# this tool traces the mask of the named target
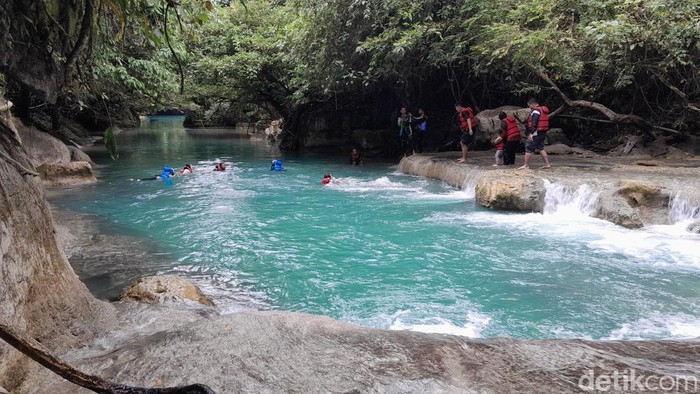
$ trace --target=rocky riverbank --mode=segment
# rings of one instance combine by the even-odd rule
[[[670,223],[683,219],[700,219],[700,159],[657,160],[641,157],[604,157],[587,152],[565,155],[549,155],[554,167],[547,170],[518,170],[513,168],[493,167],[493,153],[477,152],[470,154],[470,161],[465,164],[455,163],[455,153],[446,153],[415,155],[404,158],[399,165],[399,170],[407,174],[423,176],[442,180],[451,185],[474,192],[476,201],[482,206],[496,210],[530,212],[543,212],[556,208],[557,204],[566,204],[577,198],[586,214],[629,228],[639,228],[645,226]],[[532,159],[537,164],[538,157]]]
[[[486,339],[478,340],[455,336],[366,328],[320,316],[278,311],[245,312],[221,315],[216,308],[195,303],[169,303],[153,305],[123,301],[110,304],[115,308],[119,329],[107,331],[85,346],[61,353],[61,357],[83,371],[125,384],[148,387],[168,387],[197,383],[207,384],[218,393],[251,392],[478,392],[578,393],[588,388],[605,387],[607,380],[618,376],[620,380],[642,376],[655,382],[664,377],[680,384],[680,392],[693,392],[692,380],[686,391],[684,376],[694,376],[700,368],[696,355],[700,352],[700,341],[615,341]],[[70,259],[98,252],[84,234],[101,231],[90,216],[73,218],[71,213],[59,212],[57,216],[61,243]],[[88,393],[35,365],[17,392]],[[133,249],[134,244],[127,242],[112,242],[111,255],[119,256],[119,248]],[[102,238],[114,241],[120,237],[94,234],[99,245]],[[629,392],[643,391],[641,386]]]
[[[58,243],[56,233],[76,231],[77,226],[61,220],[64,229],[56,231],[40,177],[22,173],[21,167],[32,168],[28,155],[0,132],[0,146],[14,161],[0,161],[0,318],[15,329],[41,342],[47,349],[82,370],[119,383],[147,387],[174,386],[198,382],[211,386],[217,393],[256,392],[581,392],[581,385],[592,388],[617,376],[651,376],[654,383],[664,376],[677,382],[700,371],[700,341],[636,341],[522,340],[506,338],[475,340],[456,336],[365,328],[321,316],[277,311],[246,312],[220,315],[218,309],[197,302],[149,305],[128,301],[108,303],[94,299],[67,261],[81,255],[87,267],[102,253],[111,256],[97,264],[96,273],[117,261],[133,244],[117,238],[61,235]],[[0,343],[0,385],[14,393],[67,393],[86,392],[47,371],[4,343]],[[482,169],[453,176],[454,184],[463,186],[472,172],[477,175]],[[444,157],[446,171],[452,175],[452,158]],[[100,230],[83,224],[85,234]],[[698,391],[692,385],[678,391]]]

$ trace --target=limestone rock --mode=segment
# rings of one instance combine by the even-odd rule
[[[29,127],[24,125],[20,122],[15,121],[23,146],[27,152],[31,162],[34,167],[38,167],[44,164],[70,163],[71,159],[71,153],[64,143],[52,136],[33,127]]]
[[[94,164],[92,160],[89,155],[84,152],[80,149],[74,146],[68,146],[68,148],[70,152],[71,157],[71,161],[74,162],[80,161],[87,162],[91,164]]]
[[[268,141],[272,142],[276,141],[279,137],[283,130],[284,119],[278,119],[276,120],[272,120],[269,125],[264,132],[266,136]]]
[[[67,163],[45,164],[40,165],[37,169],[45,185],[50,186],[61,186],[82,184],[95,182],[96,178],[93,173],[90,163],[83,161],[75,161]]]
[[[548,154],[555,155],[566,155],[574,153],[574,151],[570,146],[560,143],[555,143],[557,144],[550,145],[545,148],[545,150]]]
[[[525,134],[526,123],[530,112],[529,108],[525,108],[514,106],[504,106],[498,108],[485,110],[476,114],[475,118],[477,125],[478,132],[476,138],[489,143],[495,139],[500,133],[500,121],[498,118],[498,114],[504,111],[507,115],[516,117],[522,134]]]
[[[479,204],[485,207],[498,210],[534,212],[542,212],[544,205],[545,188],[543,179],[527,174],[515,174],[511,171],[493,171],[493,176],[483,176],[476,185],[476,199]]]
[[[558,128],[551,128],[547,133],[547,142],[551,145],[557,144],[561,144],[570,145],[571,144],[569,139],[562,129]]]
[[[204,305],[213,306],[214,304],[208,297],[204,296],[198,287],[188,280],[174,275],[162,275],[141,278],[133,284],[120,296],[119,300],[131,300],[148,303],[159,303],[185,301],[187,300],[196,302]]]
[[[666,223],[668,219],[668,208],[669,195],[661,187],[647,182],[635,180],[620,180],[617,185],[617,189],[607,190],[601,194],[597,211],[595,216],[627,228],[638,228],[643,227],[645,223]]]
[[[104,330],[113,328],[116,321],[113,306],[95,299],[81,282],[57,245],[51,213],[45,200],[41,180],[37,177],[22,175],[16,166],[5,160],[0,160],[0,321],[37,340],[48,349],[55,352],[82,345]],[[0,340],[0,381],[6,389],[13,390],[23,380],[27,370],[36,364]],[[32,166],[26,151],[8,138],[0,138],[0,148],[15,161],[26,167]],[[18,121],[17,126],[26,130]]]
[[[606,190],[600,194],[597,209],[593,216],[627,228],[640,228],[644,225],[639,215],[627,202],[624,198],[613,190]]]
[[[700,234],[700,221],[696,221],[692,223],[690,223],[687,227],[687,231],[697,234]]]
[[[636,180],[621,180],[618,185],[617,193],[623,197],[631,207],[643,206],[648,207],[662,207],[668,200],[668,195],[663,194],[661,187],[650,183]]]

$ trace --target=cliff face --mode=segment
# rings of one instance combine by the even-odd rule
[[[94,298],[76,276],[57,244],[50,210],[45,200],[41,181],[38,176],[26,174],[22,168],[35,170],[25,151],[12,137],[6,120],[0,119],[0,319],[15,329],[34,338],[53,351],[60,351],[82,344],[110,326],[115,314],[112,306]],[[0,341],[0,386],[11,389],[20,383],[27,369],[33,362]]]

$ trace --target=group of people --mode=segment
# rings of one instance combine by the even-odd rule
[[[537,100],[533,98],[527,102],[530,112],[527,121],[524,164],[518,169],[528,169],[532,155],[539,152],[544,162],[541,168],[546,169],[551,167],[544,146],[549,125],[549,109],[545,106],[541,106]],[[423,109],[418,109],[418,116],[412,115],[406,107],[402,107],[398,116],[399,138],[402,146],[404,157],[423,150],[423,146],[427,132],[427,117]],[[501,122],[499,135],[493,142],[496,147],[495,162],[494,166],[509,165],[515,165],[516,152],[520,149],[522,139],[521,132],[516,118],[502,112],[497,115]],[[461,134],[459,140],[461,155],[456,161],[460,163],[466,162],[470,146],[473,142],[477,133],[477,126],[474,109],[459,102],[454,106],[457,113]]]
[[[399,136],[405,156],[407,156],[417,152],[422,154],[424,146],[425,138],[427,134],[427,116],[422,108],[418,108],[418,115],[416,116],[409,112],[406,107],[402,107],[398,118]]]
[[[543,169],[551,168],[544,145],[549,127],[549,109],[545,106],[541,106],[537,100],[533,98],[527,102],[530,112],[527,121],[524,164],[518,169],[528,169],[533,154],[539,152],[544,162]],[[508,116],[504,111],[497,115],[501,122],[499,136],[493,141],[496,146],[495,166],[515,164],[516,153],[520,147],[522,138],[517,119],[513,116]],[[455,103],[455,109],[458,114],[462,134],[460,140],[460,144],[462,155],[457,161],[461,163],[466,162],[469,146],[474,139],[476,128],[474,113],[471,107],[466,107],[460,103]]]

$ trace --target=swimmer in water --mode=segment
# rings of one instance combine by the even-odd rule
[[[181,175],[186,175],[193,174],[193,169],[191,165],[189,164],[185,164],[187,165],[184,165],[182,170],[180,171],[179,171],[178,175],[183,176]]]

